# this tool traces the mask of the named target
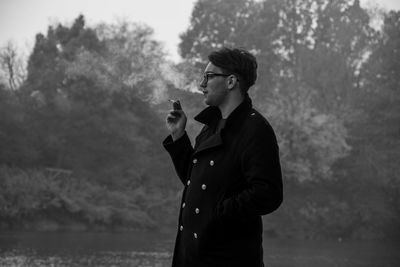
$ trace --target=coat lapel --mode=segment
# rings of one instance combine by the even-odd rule
[[[223,144],[223,139],[222,141],[221,133],[217,133],[213,135],[212,135],[203,141],[200,142],[198,147],[197,148],[194,153],[198,153],[200,152],[208,149],[217,147]]]

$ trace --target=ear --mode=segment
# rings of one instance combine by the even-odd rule
[[[234,88],[235,88],[235,87],[238,83],[237,77],[234,75],[232,75],[228,77],[227,81],[228,85],[228,89],[230,90]]]

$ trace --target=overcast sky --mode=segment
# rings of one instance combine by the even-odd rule
[[[119,18],[125,18],[131,21],[145,23],[154,29],[156,39],[164,43],[167,51],[170,55],[170,58],[176,60],[179,58],[177,48],[179,41],[179,34],[183,32],[187,29],[192,9],[196,0],[86,0],[0,0],[0,46],[5,45],[7,41],[12,40],[22,49],[30,49],[33,45],[35,35],[40,32],[45,34],[49,25],[57,22],[66,23],[70,23],[80,14],[84,15],[88,25],[93,25],[101,22],[105,22],[109,23],[114,22]],[[395,9],[400,10],[400,0],[375,0],[381,5],[389,9]],[[362,4],[370,0],[361,0]]]

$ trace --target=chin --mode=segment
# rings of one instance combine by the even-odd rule
[[[218,106],[218,105],[215,100],[216,99],[211,99],[206,97],[203,101],[203,103],[204,103],[208,106]]]
[[[204,103],[208,106],[215,106],[212,102],[208,101],[205,100]]]

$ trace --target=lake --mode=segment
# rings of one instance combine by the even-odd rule
[[[175,232],[169,233],[147,232],[130,232],[126,233],[116,232],[111,233],[69,232],[14,232],[0,233],[0,266],[78,266],[126,266],[149,267],[163,267],[171,265],[172,254]],[[264,237],[264,257],[266,266],[275,267],[395,267],[400,266],[400,243],[395,242],[323,241],[273,239]]]

